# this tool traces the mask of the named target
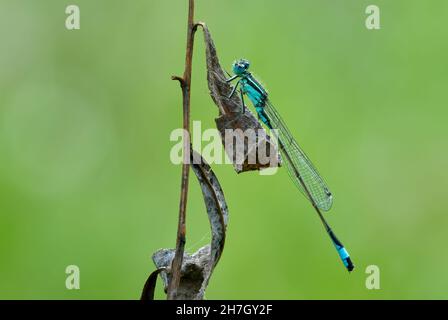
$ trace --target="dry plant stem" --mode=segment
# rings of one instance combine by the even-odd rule
[[[190,131],[190,101],[192,64],[194,40],[194,35],[197,28],[194,22],[194,0],[189,0],[189,10],[187,32],[187,39],[186,54],[185,69],[183,77],[173,76],[172,80],[179,80],[182,91],[183,103],[183,126],[184,132],[183,143],[184,159],[182,169],[181,190],[177,236],[175,256],[172,263],[171,270],[172,277],[168,287],[167,299],[171,300],[176,299],[177,289],[179,286],[181,275],[181,270],[185,248],[186,234],[186,211],[188,191],[189,173],[190,169],[189,160],[189,153],[190,143],[189,139]]]

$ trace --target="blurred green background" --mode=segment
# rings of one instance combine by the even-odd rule
[[[284,169],[274,176],[261,176],[254,172],[237,175],[230,165],[212,165],[225,192],[230,212],[226,248],[208,288],[207,299],[259,298],[264,299],[381,299],[448,298],[448,276],[446,192],[448,188],[447,107],[448,94],[447,31],[448,3],[441,1],[268,0],[196,0],[196,18],[209,24],[222,63],[229,68],[235,58],[250,58],[253,72],[267,85],[270,96],[300,142],[327,181],[335,196],[335,203],[327,218],[350,252],[357,267],[350,276],[344,269],[311,206],[295,189]],[[170,80],[171,74],[182,74],[184,66],[187,0],[136,0],[132,1],[88,0],[65,1],[0,0],[0,276],[0,299],[137,299],[148,274],[154,269],[150,256],[156,249],[175,247],[181,167],[170,162],[170,131],[181,126],[181,97],[178,84]],[[195,47],[192,96],[192,120],[201,120],[203,129],[213,128],[217,110],[207,92],[202,35],[198,33]],[[207,244],[209,227],[199,186],[192,173],[189,193],[187,248],[191,252]],[[65,7],[73,3],[81,8],[81,31],[65,30]],[[381,30],[370,31],[365,28],[365,7],[373,3],[381,8]],[[65,266],[77,264],[81,271],[81,290],[65,289]],[[381,290],[366,290],[366,266],[377,265],[381,272]],[[157,288],[157,298],[164,298],[160,283]]]

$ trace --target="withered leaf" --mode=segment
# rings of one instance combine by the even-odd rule
[[[154,300],[154,293],[158,276],[160,272],[165,270],[165,268],[158,268],[158,269],[151,273],[146,282],[143,289],[140,300]]]
[[[200,184],[211,228],[211,244],[205,246],[201,248],[195,253],[191,255],[187,253],[184,254],[181,272],[181,278],[179,287],[177,291],[177,298],[188,300],[199,300],[203,299],[210,277],[222,254],[224,248],[226,229],[228,218],[228,209],[222,189],[216,176],[206,162],[196,151],[192,150],[191,154],[192,168]],[[170,280],[169,268],[175,255],[175,249],[160,249],[153,256],[153,260],[157,268],[166,268],[168,271],[160,273],[166,289]]]
[[[207,75],[208,85],[211,97],[219,110],[219,116],[215,121],[218,129],[220,133],[223,145],[227,154],[232,161],[235,171],[239,173],[247,171],[258,170],[269,167],[280,165],[280,158],[277,147],[272,143],[270,138],[250,109],[246,108],[243,114],[242,109],[243,103],[238,93],[229,98],[232,91],[232,85],[226,81],[227,77],[220,64],[216,49],[210,31],[204,23],[201,23],[204,33],[204,38],[206,46],[206,53]],[[245,132],[249,129],[254,130],[256,137],[253,141],[249,141],[240,135],[236,136],[233,144],[229,144],[226,140],[226,129],[236,130],[239,129]],[[260,146],[267,151],[266,157],[270,157],[270,151],[274,152],[273,157],[275,163],[263,161],[259,160],[258,153]],[[242,146],[240,150],[236,146]]]

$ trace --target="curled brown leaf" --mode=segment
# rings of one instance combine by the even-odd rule
[[[226,229],[228,218],[228,209],[222,189],[216,176],[210,167],[200,155],[193,150],[191,154],[192,168],[198,180],[201,187],[208,216],[211,228],[211,243],[201,248],[195,253],[191,255],[187,253],[184,254],[179,287],[177,291],[177,299],[192,300],[200,300],[204,298],[205,291],[212,273],[218,262],[222,254],[225,241]],[[170,273],[168,268],[171,264],[174,257],[174,249],[162,249],[153,254],[153,260],[158,269],[165,268],[166,272],[161,273],[165,288],[167,288],[170,280]]]
[[[223,145],[227,154],[232,161],[234,168],[237,173],[254,170],[260,170],[268,167],[277,166],[280,162],[280,157],[278,153],[278,149],[272,141],[250,109],[246,108],[243,114],[242,109],[243,103],[239,94],[235,94],[229,97],[232,91],[232,85],[226,81],[227,77],[220,64],[215,44],[208,28],[204,23],[199,23],[203,30],[206,50],[207,80],[211,98],[219,109],[219,116],[215,121],[218,129],[220,133]],[[248,129],[254,130],[256,137],[253,141],[248,141],[242,134],[235,134],[235,138],[230,145],[226,139],[226,130],[230,129],[234,131],[247,132]],[[274,153],[275,163],[270,162],[260,161],[258,154],[260,146],[265,150],[270,151]],[[242,146],[240,150],[236,146]],[[265,156],[270,157],[269,152]],[[250,161],[250,159],[255,159],[255,161]]]

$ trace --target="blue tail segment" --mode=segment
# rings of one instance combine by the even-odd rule
[[[337,238],[331,229],[327,229],[328,233],[333,242],[334,245],[344,265],[350,273],[354,268],[354,265],[351,260],[349,254],[345,248],[342,244]]]

